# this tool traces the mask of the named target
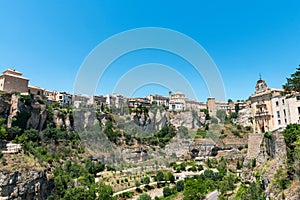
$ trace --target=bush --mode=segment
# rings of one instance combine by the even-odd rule
[[[233,135],[234,135],[241,138],[243,136],[241,136],[239,131],[232,131]]]
[[[29,129],[31,130],[25,130],[24,134],[27,138],[27,139],[31,141],[36,142],[40,141],[39,131],[34,129]]]
[[[265,132],[264,135],[265,138],[271,139],[272,135],[273,134],[269,132]]]
[[[164,197],[167,197],[173,194],[171,189],[169,187],[165,187],[164,189],[163,187],[163,193]]]
[[[142,184],[138,181],[135,181],[135,186],[138,187]]]
[[[145,177],[141,179],[141,183],[145,184],[149,184],[150,183],[150,179],[147,175],[147,177]]]
[[[184,190],[184,181],[182,180],[178,181],[176,184],[176,188],[178,192],[180,192]]]
[[[140,195],[138,199],[139,200],[151,200],[151,198],[147,193],[143,193],[145,194]]]
[[[162,171],[158,171],[156,174],[156,180],[157,182],[162,181],[164,181],[164,175]]]

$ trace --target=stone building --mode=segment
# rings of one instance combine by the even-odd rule
[[[300,94],[295,94],[288,96],[283,94],[284,90],[280,89],[268,88],[267,83],[260,78],[256,84],[256,90],[254,94],[250,97],[251,103],[253,122],[253,129],[255,133],[261,133],[278,130],[285,128],[288,124],[295,123],[299,123],[300,111]]]
[[[37,86],[30,86],[29,84],[28,89],[28,93],[34,95],[38,95],[40,96],[44,95],[44,91],[46,91],[44,89]]]
[[[27,93],[28,91],[28,85],[29,79],[26,78],[22,76],[22,73],[17,71],[14,69],[8,69],[4,71],[0,77],[0,89],[1,91],[10,92],[14,92]]]
[[[227,114],[230,114],[231,112],[235,112],[234,107],[235,109],[235,106],[233,102],[218,102],[214,99],[216,98],[208,98],[207,101],[207,108],[210,116],[214,116],[215,118],[217,111],[218,110],[222,110],[226,111]]]
[[[153,102],[156,102],[158,106],[165,105],[165,106],[169,106],[169,98],[167,97],[162,96],[157,94],[153,95],[150,95],[147,97],[152,105]]]

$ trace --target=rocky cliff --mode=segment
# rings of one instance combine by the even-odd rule
[[[50,192],[53,187],[52,181],[47,179],[45,172],[38,172],[34,171],[22,172],[4,172],[0,171],[0,199],[5,199],[9,200],[13,199],[36,200],[41,200],[46,199]]]
[[[63,125],[68,130],[72,130],[72,125],[70,117],[70,113],[64,113],[63,110],[58,107],[47,107],[45,103],[42,101],[35,100],[28,96],[21,96],[17,94],[4,93],[0,95],[0,118],[7,118],[7,126],[10,127],[18,120],[22,121],[23,126],[28,129],[33,128],[33,129],[42,130],[46,125],[47,119],[49,123],[53,123],[54,127],[61,128]]]

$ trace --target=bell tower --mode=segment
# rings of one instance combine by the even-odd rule
[[[266,82],[263,80],[262,79],[260,74],[260,77],[256,84],[256,92],[254,93],[258,93],[265,92],[267,88],[268,87]]]

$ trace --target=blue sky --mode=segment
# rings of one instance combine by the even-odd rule
[[[300,1],[294,1],[155,1],[78,1],[74,0],[64,1],[55,0],[43,1],[12,1],[0,0],[0,70],[4,70],[8,67],[13,67],[30,79],[30,84],[53,90],[72,92],[75,79],[81,65],[90,52],[100,43],[112,35],[131,29],[143,27],[161,27],[171,29],[182,33],[192,38],[202,45],[214,61],[220,72],[225,86],[227,98],[238,99],[247,99],[254,91],[254,87],[260,72],[270,87],[280,88],[285,82],[287,77],[294,72],[300,63]],[[209,94],[203,78],[196,74],[192,66],[181,58],[167,52],[145,49],[124,55],[110,66],[101,78],[97,92],[102,94],[111,93],[116,81],[125,73],[138,65],[154,62],[164,64],[175,69],[189,81],[196,92],[197,100],[205,101]],[[136,91],[135,96],[144,96],[149,93],[159,93],[167,95],[168,89],[158,85],[147,85]],[[165,76],[159,72],[157,76]]]

